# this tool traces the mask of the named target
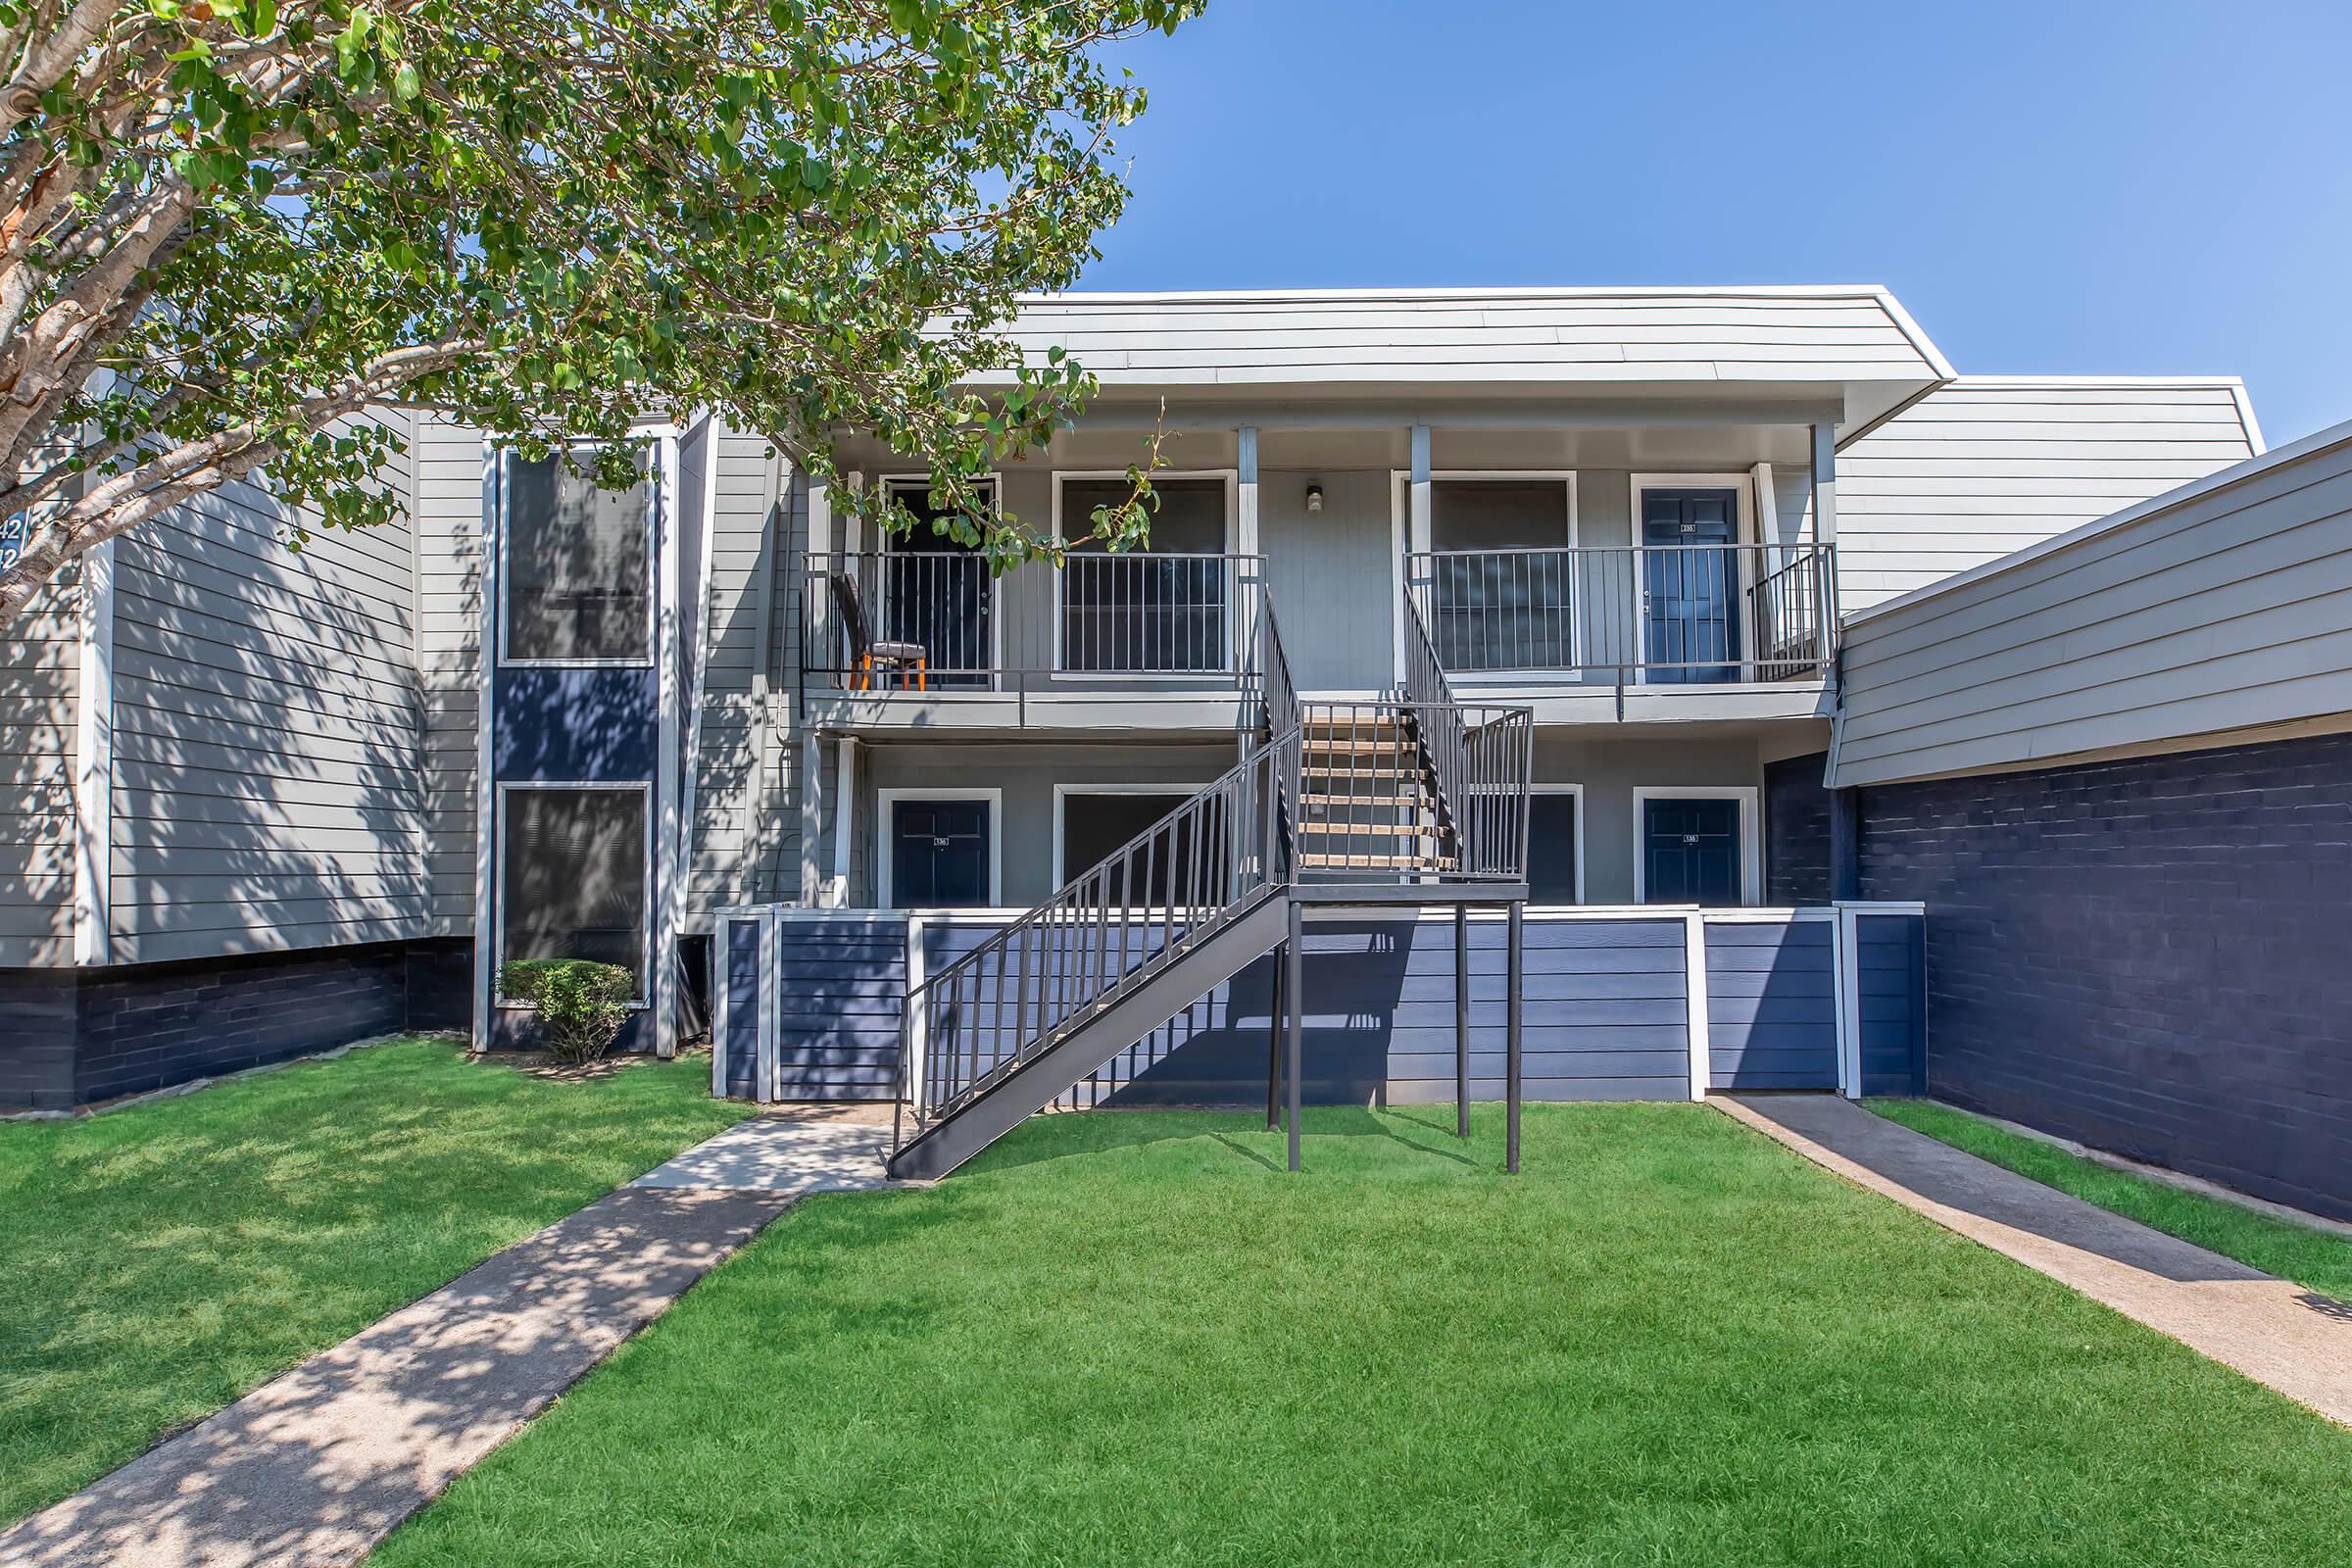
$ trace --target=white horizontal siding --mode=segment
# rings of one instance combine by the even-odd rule
[[[754,902],[755,854],[760,822],[773,807],[761,787],[760,710],[774,670],[760,637],[786,539],[771,525],[778,508],[780,464],[763,438],[718,431],[710,537],[709,590],[697,753],[695,806],[689,850],[686,920],[689,928],[702,928],[716,907]]]
[[[2180,742],[2248,728],[2329,720],[2352,711],[2352,427],[2340,427],[2167,501],[1853,621],[1846,640],[1836,782],[1865,784]]]
[[[1035,364],[1061,346],[1108,384],[1163,384],[1716,380],[1774,381],[1927,381],[1948,372],[1931,347],[1881,290],[1606,290],[1053,296],[1028,299],[1005,334]]]
[[[1842,451],[1838,460],[1840,603],[1848,612],[1917,589],[2194,481],[2259,452],[2259,436],[2245,418],[2242,387],[2233,380],[2151,381],[1962,379],[1937,390]]]
[[[110,878],[112,956],[117,961],[149,961],[426,935],[429,919],[423,869],[422,700],[416,672],[416,558],[410,519],[353,533],[320,528],[296,552],[287,540],[294,517],[259,485],[239,484],[200,498],[118,544],[115,629],[113,828]],[[382,479],[406,500],[413,472],[407,456],[393,460]],[[407,415],[383,416],[405,431]]]

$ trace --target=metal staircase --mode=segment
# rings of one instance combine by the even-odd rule
[[[888,1168],[901,1180],[941,1176],[1083,1083],[1265,953],[1286,944],[1294,1166],[1297,1162],[1298,935],[1302,905],[1520,904],[1524,899],[1533,721],[1528,709],[1466,707],[1454,701],[1410,599],[1405,678],[1396,699],[1354,704],[1302,703],[1292,679],[1270,595],[1261,593],[1258,629],[1259,719],[1242,762],[1153,826],[1076,877],[1050,899],[912,989],[902,1012],[900,1110]]]

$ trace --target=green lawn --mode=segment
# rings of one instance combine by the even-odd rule
[[[1499,1109],[1484,1106],[1467,1155],[1449,1135],[1449,1110],[1314,1113],[1301,1177],[1279,1171],[1280,1143],[1238,1115],[1124,1112],[1038,1119],[933,1190],[819,1198],[795,1210],[384,1546],[370,1566],[906,1564],[1844,1563],[2301,1564],[2339,1561],[2352,1533],[2352,1433],[1808,1163],[1703,1106],[1531,1106],[1522,1178],[1499,1174]]]
[[[631,1065],[601,1081],[549,1083],[502,1065],[468,1062],[445,1041],[382,1045],[84,1120],[0,1123],[0,1522],[46,1504],[133,1456],[167,1431],[197,1419],[742,1115],[708,1097],[708,1061]]]
[[[2239,1205],[2119,1170],[2005,1129],[1955,1107],[1918,1100],[1872,1100],[1864,1102],[1879,1114],[2084,1200],[2344,1302],[2352,1302],[2352,1242],[2308,1226],[2276,1219]]]

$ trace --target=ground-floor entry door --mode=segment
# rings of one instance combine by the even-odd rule
[[[1740,905],[1742,854],[1740,802],[1734,799],[1653,798],[1642,801],[1642,849],[1643,859],[1643,902],[1654,904],[1694,904],[1706,906],[1731,906]]]
[[[942,800],[904,799],[891,802],[891,819],[885,827],[891,836],[891,906],[899,908],[980,906],[990,904],[990,804],[985,799]]]

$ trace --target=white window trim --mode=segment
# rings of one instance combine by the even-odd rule
[[[992,907],[1002,906],[1003,831],[1003,790],[999,787],[919,787],[882,788],[875,792],[877,820],[875,830],[877,871],[874,906],[877,909],[896,910],[902,907],[891,901],[894,884],[893,841],[895,837],[894,806],[901,801],[979,801],[988,807],[989,841],[988,905]]]
[[[1053,799],[1052,864],[1053,887],[1057,890],[1066,885],[1070,872],[1065,863],[1066,802],[1070,796],[1168,795],[1184,799],[1196,795],[1209,781],[1186,782],[1054,783]]]
[[[493,872],[494,901],[488,944],[491,949],[489,989],[491,1007],[501,1011],[528,1010],[531,1004],[508,999],[499,994],[497,977],[506,961],[504,905],[509,820],[507,803],[511,793],[558,791],[615,793],[633,791],[646,796],[644,814],[647,899],[641,991],[647,993],[625,1004],[631,1012],[652,1007],[656,957],[661,920],[659,871],[655,857],[656,834],[654,785],[651,780],[500,780],[495,783],[495,849]]]
[[[1566,783],[1552,784],[1537,783],[1530,786],[1530,793],[1534,795],[1571,796],[1576,802],[1573,823],[1572,845],[1575,862],[1574,902],[1579,906],[1586,903],[1587,857],[1586,852],[1587,816],[1585,786],[1581,783]]]
[[[1392,535],[1397,541],[1396,567],[1407,589],[1427,586],[1409,579],[1409,563],[1411,556],[1435,554],[1432,538],[1435,486],[1447,481],[1561,481],[1567,489],[1567,537],[1564,548],[1573,551],[1581,547],[1579,470],[1566,468],[1542,469],[1433,469],[1429,476],[1432,486],[1432,518],[1429,524],[1417,530],[1410,515],[1410,469],[1392,469]],[[1506,669],[1448,672],[1459,684],[1557,684],[1564,673],[1556,669]],[[1571,590],[1571,660],[1580,668],[1585,659],[1586,628],[1573,586]]]
[[[1759,827],[1761,790],[1753,786],[1637,786],[1632,789],[1633,818],[1634,901],[1638,906],[1660,907],[1646,905],[1645,845],[1645,804],[1651,800],[1734,800],[1740,804],[1740,906],[1753,906],[1762,904],[1762,850]]]
[[[927,700],[1002,691],[1005,604],[999,590],[1000,579],[991,578],[987,584],[987,615],[990,625],[990,669],[985,685],[941,689],[935,685],[916,695]],[[847,519],[846,553],[855,556],[870,552],[878,556],[888,554],[892,547],[887,539],[868,539],[869,529],[866,519],[854,514]],[[872,477],[886,501],[907,490],[927,493],[933,481],[928,473],[895,472]],[[1004,507],[1004,488],[1001,470],[971,477],[989,490],[991,515],[1002,516]],[[852,475],[852,489],[862,489],[861,475]],[[871,616],[876,607],[867,607]]]
[[[1645,572],[1642,509],[1643,492],[1650,489],[1727,489],[1735,492],[1735,545],[1743,546],[1759,543],[1756,498],[1752,471],[1733,472],[1642,472],[1629,475],[1629,541],[1633,549],[1629,611],[1636,640],[1632,685],[1650,685],[1645,661],[1647,621],[1642,612]],[[1733,662],[1742,667],[1736,681],[1744,679],[1752,659],[1753,617],[1749,612],[1748,592],[1753,586],[1753,552],[1742,549],[1736,553],[1740,636]]]
[[[1165,672],[1067,671],[1063,637],[1061,570],[1053,568],[1049,608],[1053,672],[1057,680],[1078,683],[1153,684],[1196,684],[1216,678],[1215,672]],[[1222,553],[1231,556],[1239,553],[1239,468],[1202,468],[1159,470],[1150,475],[1153,481],[1189,479],[1221,479],[1224,483]],[[1065,481],[1125,479],[1126,469],[1057,470],[1053,474],[1051,519],[1054,538],[1066,539],[1063,529],[1063,490]],[[1237,592],[1227,609],[1228,654],[1237,661],[1244,644],[1239,585]]]
[[[660,664],[661,603],[664,587],[661,570],[665,475],[670,464],[664,461],[676,434],[669,425],[633,429],[632,436],[652,443],[647,452],[645,550],[649,588],[646,638],[647,654],[642,658],[526,659],[511,657],[509,650],[510,595],[513,579],[508,557],[511,530],[507,513],[513,490],[505,472],[516,461],[513,449],[492,449],[502,473],[497,489],[495,635],[498,666],[508,668],[605,668],[647,669]],[[601,450],[602,443],[574,443],[568,450],[586,455]]]

